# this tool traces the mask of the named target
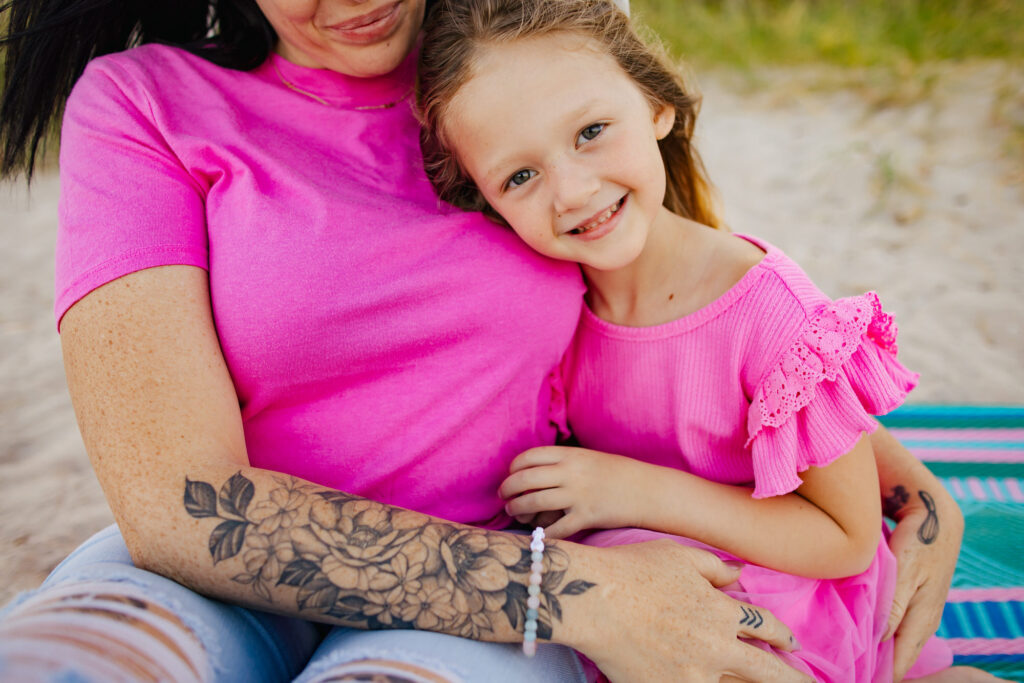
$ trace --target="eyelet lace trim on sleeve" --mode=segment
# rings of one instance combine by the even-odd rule
[[[837,300],[823,309],[816,317],[809,321],[801,335],[762,381],[753,398],[748,418],[748,447],[764,427],[778,427],[813,400],[818,385],[825,380],[834,381],[843,366],[866,338],[895,359],[897,330],[893,317],[882,310],[880,301],[873,291],[863,295]]]

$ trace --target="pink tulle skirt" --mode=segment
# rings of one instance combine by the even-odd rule
[[[792,667],[828,683],[885,683],[893,679],[893,640],[883,640],[896,582],[897,562],[883,537],[872,563],[866,571],[858,575],[841,579],[820,580],[791,575],[754,565],[745,565],[739,582],[723,589],[725,593],[741,601],[767,609],[790,628],[802,648],[792,653],[778,651],[763,643],[751,641],[764,649],[772,650]],[[708,550],[725,560],[738,560],[734,556],[690,539],[642,529],[597,530],[580,541],[588,545],[607,547],[665,538],[690,546]],[[942,640],[932,637],[906,678],[915,678],[947,668],[952,664],[952,652]],[[589,662],[585,662],[592,680],[599,680],[599,671]]]

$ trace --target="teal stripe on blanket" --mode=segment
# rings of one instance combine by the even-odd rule
[[[909,428],[1011,428],[1024,427],[1024,407],[998,406],[957,406],[935,405],[906,405],[887,415],[878,419],[888,427]]]
[[[996,676],[1006,680],[1022,682],[1024,678],[1024,665],[1019,655],[963,655],[954,657],[954,664],[981,668]]]
[[[965,534],[953,583],[955,588],[1000,587],[1024,586],[1024,505],[1015,503],[959,501],[965,520]]]
[[[964,478],[973,476],[982,477],[1013,478],[1024,479],[1024,463],[977,463],[947,462],[931,462],[925,461],[930,470],[937,476],[941,478],[956,477]]]
[[[915,439],[901,439],[902,443],[908,448],[912,450],[916,448],[968,450],[1024,450],[1024,442],[1018,441],[990,441],[970,440],[958,441],[946,439],[937,440]]]

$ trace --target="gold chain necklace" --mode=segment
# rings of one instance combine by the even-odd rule
[[[309,91],[300,88],[285,78],[279,69],[276,63],[272,63],[275,73],[283,84],[288,88],[317,102],[324,106],[331,107],[335,106],[323,98]],[[412,93],[412,87],[396,100],[378,105],[368,105],[351,107],[353,109],[362,111],[369,110],[390,109],[406,98]]]

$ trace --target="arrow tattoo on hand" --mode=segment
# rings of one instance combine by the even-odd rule
[[[749,625],[753,628],[759,628],[763,623],[763,617],[756,609],[749,609],[741,605],[741,610],[743,613],[743,618],[739,623],[742,625]]]

